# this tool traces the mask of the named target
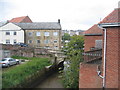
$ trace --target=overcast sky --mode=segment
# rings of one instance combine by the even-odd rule
[[[120,0],[0,0],[0,21],[4,21],[9,20],[15,17],[24,16],[28,15],[32,20],[34,22],[57,22],[58,18],[59,20],[60,18],[61,22],[62,29],[67,29],[72,30],[70,29],[79,30],[77,29],[85,30],[89,29],[91,26],[97,23],[101,20],[116,8],[118,7],[118,1]]]

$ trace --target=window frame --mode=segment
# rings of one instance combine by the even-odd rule
[[[50,36],[50,32],[44,32],[44,36]]]
[[[54,46],[54,49],[58,49],[58,46]]]
[[[13,42],[15,45],[17,43],[17,40],[15,39],[14,38]],[[16,43],[15,43],[15,42],[16,42]]]
[[[31,44],[32,42],[32,40],[28,40],[28,43]],[[30,41],[31,41],[31,42],[30,43]]]
[[[59,40],[54,40],[54,43],[57,43],[58,41]]]
[[[31,36],[32,36],[33,33],[32,32],[28,32],[28,35]],[[31,34],[30,35],[30,33],[31,33]]]
[[[6,39],[6,44],[10,44],[10,39]],[[9,43],[7,43],[8,40]]]
[[[13,35],[17,35],[17,32],[15,31],[14,30]]]
[[[44,40],[44,44],[49,44],[49,40]]]
[[[41,36],[41,32],[36,32],[36,36]]]
[[[40,44],[40,40],[36,40],[36,43],[39,44]],[[39,41],[39,42],[38,43],[38,41]]]
[[[58,32],[53,32],[53,36],[58,36]]]
[[[5,35],[10,35],[10,32],[8,31],[6,31]]]

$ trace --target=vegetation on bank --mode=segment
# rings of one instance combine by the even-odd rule
[[[67,56],[67,62],[69,62],[69,63],[66,68],[66,66],[63,66],[67,69],[63,71],[62,75],[63,79],[62,80],[65,88],[78,88],[79,86],[79,65],[81,61],[82,63],[83,59],[82,54],[84,46],[84,38],[83,36],[79,36],[75,35],[76,36],[72,36],[70,42],[65,44],[63,50]]]
[[[8,88],[15,87],[17,85],[26,83],[26,80],[32,75],[38,71],[42,71],[46,65],[47,66],[50,65],[50,62],[48,58],[40,58],[34,57],[30,58],[24,57],[13,56],[12,58],[19,59],[27,59],[31,61],[29,61],[24,64],[18,65],[20,66],[16,66],[12,68],[11,68],[8,70],[2,73],[2,87],[4,88]]]

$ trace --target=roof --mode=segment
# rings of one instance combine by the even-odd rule
[[[83,33],[86,35],[102,35],[103,30],[99,28],[97,24],[94,25],[86,31]]]
[[[23,16],[21,17],[17,17],[10,20],[9,21],[9,22],[22,23],[32,23],[31,19],[27,16]]]
[[[60,23],[56,22],[35,22],[31,23],[12,23],[20,27],[25,30],[61,30],[61,26]]]
[[[119,15],[120,11],[120,8],[117,8],[115,9],[107,16],[99,23],[113,23],[120,22],[120,13]]]

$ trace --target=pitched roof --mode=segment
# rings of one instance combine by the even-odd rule
[[[116,8],[118,9],[115,9],[107,16],[99,23],[113,23],[120,22],[120,8]]]
[[[20,27],[25,30],[40,30],[38,29],[43,30],[61,30],[61,26],[60,23],[56,22],[35,22],[31,23],[13,23],[16,25]]]
[[[9,22],[22,23],[22,22],[25,23],[32,23],[31,19],[27,16],[23,16],[21,17],[17,17],[10,20],[9,21]]]
[[[86,35],[102,35],[103,30],[99,28],[97,24],[94,25],[86,31],[83,33]]]

